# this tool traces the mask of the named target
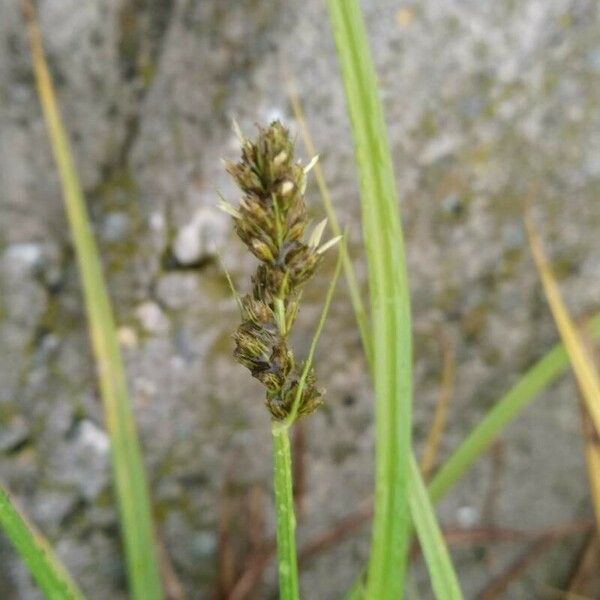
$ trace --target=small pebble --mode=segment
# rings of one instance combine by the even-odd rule
[[[478,511],[474,507],[465,505],[461,507],[457,510],[457,519],[459,523],[462,527],[472,527],[478,523],[479,519],[479,515]]]
[[[102,239],[107,242],[112,243],[123,241],[126,237],[129,230],[129,218],[127,214],[122,212],[111,212],[106,216],[102,225],[101,234]]]
[[[137,318],[145,331],[151,333],[161,333],[167,331],[169,327],[169,321],[159,306],[153,302],[149,301],[138,306],[135,312]]]
[[[134,329],[130,327],[124,326],[118,329],[117,335],[119,343],[123,348],[132,349],[137,347],[138,341],[137,335]]]
[[[188,266],[196,264],[207,258],[213,256],[216,252],[220,243],[224,236],[224,219],[215,209],[203,208],[195,213],[190,221],[179,230],[173,245],[173,254],[180,265]]]
[[[86,420],[81,421],[78,427],[76,438],[77,442],[87,449],[101,455],[108,452],[110,445],[109,439],[105,431],[103,430],[91,421],[86,419]]]
[[[37,244],[28,242],[24,242],[12,244],[4,251],[4,260],[10,265],[23,268],[33,269],[37,267],[42,263],[43,253],[41,246]]]

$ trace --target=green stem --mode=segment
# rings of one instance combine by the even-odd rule
[[[288,427],[274,424],[272,428],[274,471],[274,487],[276,511],[277,531],[276,530],[280,600],[297,600],[299,596],[298,573],[295,538],[295,530],[296,522],[294,512],[294,506],[292,480],[291,454]]]
[[[297,600],[299,596],[298,573],[295,536],[296,521],[294,511],[292,462],[289,435],[289,424],[272,423],[272,430],[274,478],[273,476],[276,513],[276,527],[277,549],[280,600]],[[280,334],[285,337],[286,333],[284,299],[279,297],[274,299],[275,314]]]

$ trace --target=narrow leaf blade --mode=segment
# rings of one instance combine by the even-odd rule
[[[588,469],[590,487],[599,531],[600,534],[600,470],[600,448],[598,442],[600,431],[600,376],[595,366],[593,358],[572,319],[564,302],[539,235],[531,218],[526,218],[529,242],[545,293],[557,326],[564,343],[578,383],[584,407],[583,421],[586,462]]]
[[[129,583],[135,600],[160,600],[162,593],[154,541],[148,489],[134,420],[111,307],[103,276],[98,250],[92,232],[83,195],[69,144],[60,115],[51,78],[45,58],[42,41],[31,2],[23,0],[31,53],[39,97],[62,186],[65,207],[75,248],[81,278],[91,340],[96,363],[107,426],[111,441],[112,462],[127,561]]]
[[[543,247],[540,237],[531,219],[527,217],[526,222],[531,250],[556,324],[568,354],[585,403],[597,433],[600,434],[600,378],[592,359],[571,318],[564,302]]]
[[[16,507],[5,490],[0,487],[0,526],[11,542],[25,563],[34,579],[48,600],[83,600],[83,595],[66,570],[46,540]]]
[[[375,505],[371,551],[367,584],[367,597],[381,600],[396,599],[403,596],[410,526],[408,498],[411,439],[412,351],[410,307],[402,231],[398,214],[396,189],[387,134],[377,88],[377,81],[360,10],[355,0],[327,0],[345,90],[360,181],[363,231],[369,271],[369,283],[373,340],[373,375],[376,397],[376,468]]]
[[[438,502],[485,451],[501,432],[533,399],[537,395],[567,371],[569,364],[568,354],[563,344],[557,344],[537,362],[503,395],[436,472],[428,487],[433,503]],[[588,329],[591,336],[595,339],[600,339],[600,313],[590,321]]]
[[[426,488],[424,484],[414,458],[411,458],[411,486],[410,505],[412,518],[419,538],[436,598],[440,600],[462,600],[463,596],[452,563],[451,559],[441,532]]]

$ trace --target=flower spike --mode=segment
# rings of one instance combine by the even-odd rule
[[[314,229],[308,240],[303,241],[308,223],[304,198],[306,175],[317,161],[317,156],[305,168],[294,157],[294,147],[287,129],[277,120],[266,128],[260,128],[256,141],[247,139],[237,130],[241,145],[241,160],[236,163],[225,161],[225,167],[243,193],[238,208],[234,207],[223,200],[219,201],[219,208],[233,217],[236,234],[260,262],[252,279],[252,292],[240,299],[242,322],[234,335],[236,360],[246,367],[266,387],[266,405],[274,420],[284,422],[291,414],[297,394],[301,393],[296,412],[291,418],[304,416],[314,411],[322,402],[322,391],[317,388],[315,375],[312,368],[301,385],[302,365],[297,363],[288,343],[288,336],[297,314],[301,288],[310,279],[321,262],[323,252],[336,243],[339,237],[319,245],[327,222],[323,220]]]

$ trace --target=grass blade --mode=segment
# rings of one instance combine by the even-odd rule
[[[355,273],[346,245],[341,248],[344,273],[348,287],[351,302],[359,330],[367,362],[372,366],[373,358],[372,340],[369,331],[368,315],[365,309]],[[313,168],[317,184],[330,228],[334,236],[338,236],[342,233],[333,204],[330,192],[325,180],[324,173],[318,161]],[[304,145],[309,156],[316,156],[317,152],[305,119],[301,103],[292,81],[288,78],[288,93],[293,112],[299,126]]]
[[[5,490],[0,487],[0,526],[11,542],[23,560],[37,584],[48,600],[83,600],[83,595],[51,548],[47,541],[13,504]]]
[[[103,277],[97,248],[91,229],[83,196],[69,144],[60,116],[49,71],[45,59],[41,37],[31,2],[22,0],[23,11],[26,18],[31,53],[37,86],[52,148],[61,180],[66,211],[74,243],[84,296],[92,345],[95,357],[106,421],[111,441],[112,461],[126,554],[129,583],[133,597],[139,600],[155,600],[163,598],[156,558],[148,490],[135,424],[129,400],[125,375],[115,331],[114,319]]]
[[[583,404],[583,428],[586,460],[592,497],[597,521],[598,533],[600,534],[600,467],[598,436],[600,432],[600,376],[595,366],[593,358],[570,316],[547,258],[539,235],[531,219],[526,216],[526,222],[531,250],[544,288],[545,294],[566,349],[577,380]]]
[[[411,492],[410,507],[413,521],[418,524],[417,531],[423,547],[428,549],[425,554],[432,577],[434,588],[442,593],[441,598],[446,598],[441,591],[452,588],[454,594],[461,594],[445,543],[437,525],[434,511],[427,495],[422,492],[426,489],[418,469],[411,468],[411,490],[418,490],[418,495]],[[444,355],[444,366],[440,398],[429,443],[425,446],[429,448],[428,460],[433,466],[441,433],[445,422],[445,414],[453,385],[454,373],[454,354],[448,342],[444,337],[443,341]],[[342,245],[341,250],[344,262],[344,269],[355,315],[360,330],[366,358],[372,372],[372,361],[369,352],[372,342],[369,330],[360,326],[361,321],[365,316],[352,263],[349,258],[346,247]],[[295,116],[299,124],[308,154],[315,155],[316,151],[307,125],[299,98],[292,84],[288,79],[289,96]],[[340,230],[329,191],[322,171],[317,163],[315,171],[322,199],[329,217],[332,230],[335,235]],[[346,597],[346,600],[353,600],[364,597],[365,593],[364,583],[362,576]],[[357,303],[353,298],[359,298]]]
[[[600,536],[600,439],[596,433],[588,413],[583,402],[581,402],[582,426],[583,439],[585,447],[585,457],[589,483],[596,521],[597,534]]]
[[[407,424],[410,429],[411,387],[411,369],[410,308],[401,227],[397,215],[395,185],[381,108],[377,96],[374,70],[369,61],[359,59],[369,56],[364,29],[356,4],[340,6],[340,2],[329,2],[335,34],[337,18],[338,34],[336,41],[346,85],[346,90],[355,140],[357,159],[362,177],[363,224],[369,262],[371,301],[373,307],[374,341],[360,324],[363,314],[357,301],[353,303],[367,358],[377,387],[378,377],[389,377],[391,373],[380,370],[380,360],[395,351],[396,355],[387,357],[396,361],[400,397],[393,398],[394,391],[384,390],[390,395],[378,414],[378,436],[382,430],[380,417],[404,419],[404,423],[394,423],[386,429],[384,435],[402,435]],[[385,451],[393,451],[398,439],[378,449],[378,465],[387,463],[390,470],[378,475],[378,481],[387,486],[399,485],[395,493],[406,494],[406,477],[410,479],[410,506],[424,550],[434,589],[439,599],[462,598],[455,573],[419,471],[411,454],[409,464],[394,465],[394,457],[385,457]],[[393,532],[394,538],[378,538],[380,526],[386,527],[385,516],[377,523],[378,500],[383,501],[382,513],[400,499],[377,499],[377,485],[373,542],[366,588],[364,594],[367,598],[399,597],[403,594],[405,562],[407,545],[410,534],[410,522],[397,524],[402,527]],[[377,316],[386,327],[397,326],[398,335],[393,342],[378,335]],[[348,258],[346,272],[351,293],[360,298],[351,264]],[[386,515],[391,528],[400,513]],[[382,244],[368,242],[385,231]],[[379,552],[392,552],[395,544],[400,554],[382,556]],[[364,94],[361,102],[351,103],[357,92]],[[403,448],[408,459],[410,451],[410,431],[407,432],[408,449]],[[354,588],[349,597],[361,596],[360,588]],[[323,193],[324,183],[321,188],[325,204],[331,206],[331,200]],[[377,273],[371,274],[377,268],[385,281],[379,281]],[[384,261],[391,257],[397,270]],[[369,203],[376,214],[369,215]],[[400,347],[393,347],[394,341],[401,342]],[[406,467],[410,469],[408,475],[401,470]],[[391,220],[388,231],[384,225]],[[302,112],[295,107],[296,116]],[[376,129],[368,131],[373,124]]]
[[[541,359],[523,375],[511,389],[495,403],[493,407],[437,471],[428,486],[430,497],[434,503],[440,500],[482,454],[507,424],[514,419],[529,402],[540,392],[552,383],[567,370],[569,363],[568,355],[563,344],[557,344]],[[596,339],[600,339],[600,313],[589,322],[589,333]]]
[[[450,343],[442,333],[443,365],[440,386],[440,390],[433,418],[425,443],[420,465],[420,470],[424,479],[428,479],[436,464],[440,445],[444,430],[446,425],[448,409],[454,387],[455,367],[454,351]]]
[[[411,513],[431,578],[434,593],[439,600],[462,600],[463,596],[442,534],[437,523],[434,512],[430,507],[430,501],[427,490],[420,475],[419,469],[414,459],[411,456],[411,470],[412,474],[410,500]]]
[[[531,250],[557,327],[569,356],[582,396],[595,427],[596,431],[600,436],[600,377],[595,368],[593,361],[572,320],[562,299],[559,289],[544,251],[541,240],[531,219],[526,218],[526,223]]]
[[[360,10],[355,0],[328,0],[328,6],[346,93],[360,182],[363,231],[369,270],[369,282],[373,344],[373,375],[376,397],[376,468],[375,501],[372,542],[367,584],[367,597],[379,600],[397,599],[403,595],[410,525],[408,501],[411,442],[412,351],[410,305],[402,232],[398,211],[395,183],[386,129],[377,90],[377,82]]]

